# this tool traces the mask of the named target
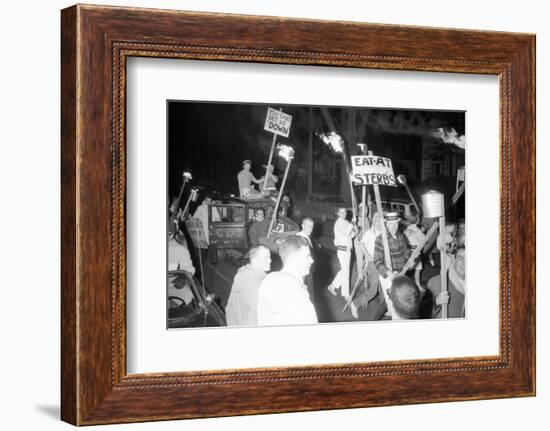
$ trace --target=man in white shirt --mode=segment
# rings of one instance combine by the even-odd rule
[[[281,245],[279,251],[283,265],[282,270],[268,274],[261,284],[258,297],[257,317],[259,325],[318,324],[317,316],[303,280],[308,273],[313,262],[311,257],[309,244],[305,238],[296,235],[288,237]]]
[[[255,178],[251,171],[251,166],[252,162],[249,160],[243,160],[243,169],[239,172],[237,176],[239,188],[240,197],[255,196],[259,197],[261,194],[253,189],[252,183],[259,184],[261,181]]]
[[[337,249],[337,255],[340,265],[340,269],[328,287],[327,287],[331,294],[337,295],[336,289],[341,288],[341,295],[348,299],[350,294],[349,289],[350,279],[350,266],[352,246],[352,240],[355,236],[357,232],[356,227],[346,219],[347,212],[346,208],[338,208],[338,218],[334,225],[334,244]]]
[[[302,228],[296,235],[300,236],[306,239],[310,247],[313,248],[313,246],[311,240],[311,236],[314,226],[314,220],[310,217],[304,217],[302,221],[301,228]]]

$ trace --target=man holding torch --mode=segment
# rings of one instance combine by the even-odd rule
[[[274,166],[271,164],[263,166],[266,168],[266,175],[262,176],[260,180],[260,184],[259,186],[261,191],[263,195],[272,196],[277,196],[277,191],[276,184],[278,181],[278,177],[274,173]]]

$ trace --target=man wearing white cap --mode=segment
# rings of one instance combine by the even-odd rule
[[[386,265],[384,258],[384,249],[382,237],[383,233],[378,236],[375,243],[374,256],[373,260],[376,268],[380,275],[385,278],[388,277],[393,278],[394,274],[399,272],[405,265],[411,254],[411,250],[407,239],[403,233],[399,231],[399,221],[401,220],[397,212],[388,212],[384,214],[385,222],[392,269],[394,273],[392,273]]]
[[[381,285],[388,309],[388,314],[393,314],[393,305],[388,296],[392,281],[405,265],[409,258],[412,252],[407,239],[403,233],[399,231],[399,224],[400,218],[398,212],[386,212],[384,216],[392,270],[386,266],[382,233],[376,239],[374,254],[374,264],[380,276]]]

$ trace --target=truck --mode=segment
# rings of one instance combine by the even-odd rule
[[[229,197],[219,201],[214,201],[208,207],[208,233],[209,247],[220,251],[219,255],[229,250],[239,251],[243,255],[250,249],[248,234],[248,228],[253,221],[255,211],[259,208],[263,208],[267,219],[271,219],[275,206],[275,202],[272,198],[245,199],[234,197]],[[283,214],[279,214],[273,228],[270,237],[263,242],[272,252],[278,253],[278,244],[282,239],[299,231],[299,225],[287,216],[284,210]],[[196,237],[200,236],[199,228],[202,232],[202,227],[193,220],[187,220],[186,225],[196,247],[200,247],[200,239],[195,241]],[[213,218],[213,214],[217,214],[221,220],[217,220],[218,216]]]

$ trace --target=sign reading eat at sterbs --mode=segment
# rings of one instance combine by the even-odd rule
[[[370,155],[351,156],[352,164],[352,171],[351,178],[354,183],[358,185],[378,185],[397,186],[391,160],[389,158]]]
[[[276,110],[272,108],[268,108],[264,128],[265,130],[275,134],[287,137],[289,136],[292,119],[292,116],[281,111]]]

